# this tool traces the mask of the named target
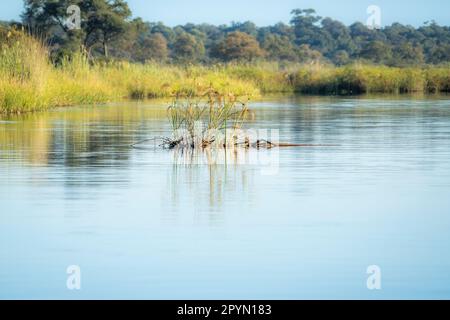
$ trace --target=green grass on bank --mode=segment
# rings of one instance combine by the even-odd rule
[[[312,94],[353,94],[386,93],[394,94],[403,93],[429,93],[450,92],[450,67],[423,67],[398,68],[383,66],[374,66],[354,64],[354,65],[342,67],[331,67],[311,66],[303,68],[294,73],[292,81],[297,92]]]
[[[100,103],[119,100],[124,98],[141,99],[170,97],[177,94],[199,96],[211,87],[221,94],[255,97],[265,93],[297,92],[311,94],[409,93],[414,92],[436,93],[441,92],[450,92],[450,67],[392,68],[383,66],[353,65],[342,67],[319,65],[295,65],[281,67],[276,63],[262,63],[249,65],[181,66],[150,64],[134,64],[126,62],[96,63],[89,62],[85,55],[79,53],[55,66],[50,63],[46,47],[40,42],[20,32],[0,29],[0,113],[18,113],[42,110],[50,107]]]

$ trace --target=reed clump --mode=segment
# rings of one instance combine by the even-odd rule
[[[248,106],[248,99],[239,98],[232,94],[223,94],[210,87],[199,99],[183,96],[177,96],[173,103],[168,107],[168,117],[172,127],[173,133],[171,138],[164,138],[161,146],[171,149],[177,147],[201,148],[216,147],[225,148],[234,147],[245,142],[246,137],[243,137],[242,128],[242,124],[250,113]]]
[[[318,147],[322,145],[313,145],[286,143],[264,139],[266,133],[253,130],[244,130],[243,125],[248,118],[255,116],[248,107],[248,101],[230,94],[224,95],[210,87],[200,98],[194,99],[188,96],[177,96],[167,110],[169,120],[172,127],[172,136],[148,139],[135,143],[131,147],[143,148],[143,144],[150,141],[155,142],[159,141],[159,144],[153,144],[152,147],[158,146],[166,149],[197,150],[215,150],[220,149],[237,151],[242,148],[269,149],[280,147]]]

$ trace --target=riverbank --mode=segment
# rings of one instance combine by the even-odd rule
[[[62,63],[55,67],[49,60],[46,47],[40,42],[20,32],[2,31],[0,35],[0,113],[21,113],[42,110],[53,107],[86,104],[103,103],[127,98],[142,99],[170,97],[176,95],[199,96],[211,87],[221,94],[230,94],[255,98],[262,94],[298,92],[308,94],[338,95],[347,94],[380,93],[401,93],[422,92],[427,93],[450,92],[450,67],[429,66],[425,67],[397,68],[357,64],[341,67],[320,64],[280,66],[276,63],[236,64],[205,66],[180,66],[149,63],[144,65],[125,62],[94,63],[81,53],[75,55],[70,59],[63,59]]]

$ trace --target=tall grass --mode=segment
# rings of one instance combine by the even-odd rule
[[[382,66],[372,66],[355,64],[350,66],[340,67],[332,67],[312,66],[303,68],[294,74],[294,84],[296,91],[305,93],[328,94],[351,94],[374,93],[403,93],[424,92],[428,91],[426,85],[429,80],[427,71],[419,68],[397,68]],[[446,73],[450,72],[449,68]]]
[[[102,103],[126,98],[139,99],[158,98],[176,96],[200,96],[211,88],[221,95],[256,97],[265,93],[296,92],[312,94],[408,93],[413,92],[424,92],[429,93],[450,92],[450,66],[418,68],[392,68],[384,66],[373,66],[357,64],[341,67],[314,64],[281,66],[277,63],[237,64],[206,66],[186,66],[164,65],[154,63],[138,64],[123,62],[96,63],[89,60],[83,52],[73,54],[70,58],[65,58],[57,67],[50,63],[47,49],[43,42],[31,37],[20,31],[8,29],[0,29],[0,113],[17,113],[33,111],[59,106]]]
[[[198,96],[203,94],[207,89],[212,87],[221,94],[227,94],[232,93],[236,95],[257,96],[260,94],[260,90],[252,83],[239,78],[230,76],[224,68],[219,68],[200,66],[191,66],[183,67],[148,63],[144,65],[125,62],[114,62],[105,66],[99,67],[95,67],[91,70],[98,74],[103,78],[110,79],[112,87],[120,88],[124,96],[134,98],[157,98],[181,95]]]
[[[44,108],[49,103],[45,94],[45,82],[52,69],[46,58],[47,54],[45,47],[41,45],[38,41],[26,36],[22,33],[5,30],[1,30],[0,36],[0,110],[8,110],[29,111]]]
[[[151,63],[143,65],[124,62],[113,62],[100,64],[88,60],[87,55],[82,52],[76,53],[69,58],[65,58],[58,66],[54,66],[50,63],[47,49],[43,43],[19,31],[0,29],[0,113],[17,113],[41,110],[49,107],[100,103],[127,98],[142,99],[168,97],[180,95],[193,96],[198,96],[204,93],[206,89],[212,88],[219,94],[230,94],[255,97],[260,95],[260,91],[256,85],[243,79],[230,76],[224,68],[197,66],[181,67]]]
[[[253,84],[263,93],[271,93],[275,92],[280,93],[287,93],[292,92],[296,89],[291,82],[290,74],[291,70],[282,68],[278,63],[260,62],[255,64],[229,64],[222,67],[223,72],[231,77],[241,79]],[[291,69],[295,66],[293,65]]]
[[[427,68],[425,71],[425,75],[426,91],[431,93],[444,92],[450,92],[450,65],[449,67]]]

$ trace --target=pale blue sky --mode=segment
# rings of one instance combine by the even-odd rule
[[[219,1],[205,0],[128,0],[135,16],[139,16],[148,21],[161,21],[172,26],[189,22],[198,23],[205,22],[215,24],[226,24],[232,21],[245,21],[250,20],[261,26],[272,24],[282,21],[287,23],[290,18],[290,11],[295,8],[315,8],[321,16],[326,16],[334,18],[348,24],[358,21],[365,22],[367,17],[366,9],[369,5],[374,4],[380,6],[382,10],[382,24],[386,25],[396,21],[406,24],[419,25],[428,20],[435,20],[442,25],[450,25],[450,1],[446,0],[344,0],[337,1],[327,0],[226,0]],[[0,20],[18,19],[22,9],[23,0],[0,0]]]

